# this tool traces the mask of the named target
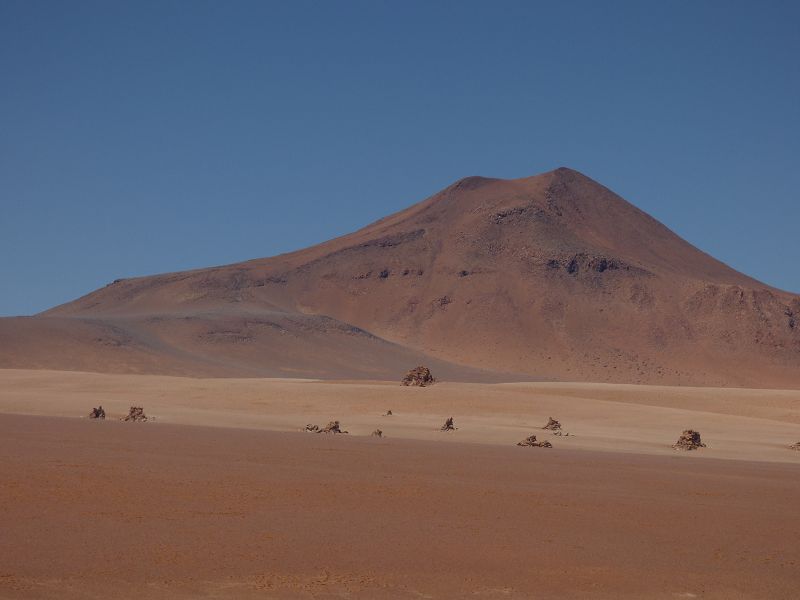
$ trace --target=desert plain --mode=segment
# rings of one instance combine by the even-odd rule
[[[575,170],[563,168],[514,180],[467,176],[424,200],[350,234],[287,254],[189,271],[120,279],[74,300],[35,315],[0,318],[0,599],[264,598],[787,599],[800,598],[800,452],[790,448],[800,441],[800,296],[761,283],[706,254],[609,189]],[[400,378],[419,364],[430,368],[438,381],[430,387],[403,387]],[[685,430],[698,431],[705,446],[686,452],[672,447]],[[148,422],[120,421],[133,406],[144,409]],[[347,434],[309,433],[336,420]],[[561,422],[563,436],[542,428],[551,417]],[[549,447],[516,445],[533,434]],[[88,419],[90,410],[103,406],[107,419]],[[455,430],[440,429],[452,417]]]
[[[0,598],[796,598],[800,582],[800,453],[788,447],[800,439],[800,395],[796,391],[550,382],[480,384],[443,381],[426,388],[403,387],[396,381],[330,381],[278,379],[217,379],[4,369],[0,379]],[[699,430],[707,447],[688,453],[670,447],[686,428]],[[348,435],[306,433],[304,426],[337,419]],[[150,419],[146,424],[119,421],[132,405],[142,406]],[[531,434],[554,444],[552,448],[517,447],[516,443]],[[551,415],[562,422],[564,436],[541,429]],[[108,416],[104,421],[87,419],[88,410],[102,404]],[[439,431],[450,415],[458,430]]]

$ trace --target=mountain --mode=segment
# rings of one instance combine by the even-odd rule
[[[772,288],[736,271],[695,248],[654,219],[593,180],[573,170],[561,168],[535,177],[507,180],[468,176],[418,204],[350,234],[297,252],[220,267],[117,281],[76,300],[33,317],[0,320],[0,366],[215,375],[263,375],[396,378],[417,360],[433,361],[454,378],[556,379],[586,381],[768,387],[800,386],[800,297]]]

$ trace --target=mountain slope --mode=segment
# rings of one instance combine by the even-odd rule
[[[352,234],[294,253],[215,268],[117,281],[80,299],[45,312],[35,319],[88,319],[133,322],[156,318],[172,324],[201,315],[217,330],[228,320],[280,314],[333,319],[404,347],[450,362],[487,370],[558,379],[679,384],[792,387],[800,384],[800,297],[767,286],[732,269],[690,245],[661,224],[598,183],[574,171],[564,168],[530,178],[503,180],[474,177],[463,179],[424,201]],[[185,337],[182,345],[199,354],[229,357],[232,365],[263,352],[273,342],[234,354],[197,335]],[[150,324],[147,331],[157,337],[169,328]],[[308,339],[308,351],[318,344]]]

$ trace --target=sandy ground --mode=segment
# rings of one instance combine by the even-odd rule
[[[795,598],[800,580],[800,528],[797,513],[800,468],[789,464],[707,460],[556,449],[551,451],[498,446],[191,427],[0,415],[0,479],[0,598],[664,598]]]
[[[800,441],[800,391],[670,387],[610,384],[562,383],[472,384],[442,382],[428,388],[406,388],[395,382],[324,382],[284,379],[200,379],[137,375],[111,375],[52,371],[0,370],[0,412],[49,416],[82,417],[93,407],[102,404],[111,418],[124,415],[132,404],[141,406],[160,423],[297,431],[308,423],[323,425],[336,418],[352,435],[368,435],[378,427],[390,438],[511,445],[534,432],[562,448],[674,455],[671,445],[685,428],[699,429],[708,447],[690,457],[800,463],[800,453],[787,450],[789,444]],[[550,415],[561,421],[569,437],[554,437],[540,430]],[[454,416],[458,432],[442,435],[439,428],[448,416]],[[382,416],[391,409],[392,417]]]
[[[579,384],[441,384],[421,390],[387,383],[192,379],[30,371],[0,371],[0,598],[643,598],[796,599],[800,581],[800,455],[785,446],[800,439],[800,399],[796,392]],[[686,427],[699,428],[710,447],[690,454],[674,451],[669,446]],[[322,424],[339,418],[350,436],[327,436],[296,432],[307,422]],[[143,405],[156,422],[141,424],[116,421],[131,404]],[[514,443],[532,432],[553,442],[554,449],[518,448]],[[573,435],[558,438],[539,430],[551,414]],[[110,416],[102,423],[81,417],[99,403]],[[454,434],[437,431],[451,413],[459,429]],[[387,438],[368,437],[377,426]]]

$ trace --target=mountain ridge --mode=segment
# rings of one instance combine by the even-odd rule
[[[563,167],[533,177],[502,179],[474,176],[462,178],[422,201],[343,236],[301,250],[215,267],[121,280],[40,314],[37,318],[144,319],[158,315],[178,323],[203,314],[209,328],[232,319],[238,323],[275,314],[331,320],[366,331],[387,342],[465,368],[539,378],[700,385],[735,385],[792,386],[800,384],[800,333],[796,324],[800,310],[800,297],[762,283],[711,257],[611,190],[575,170]],[[181,337],[182,346],[207,350],[202,332]],[[159,337],[159,327],[146,325],[149,336]],[[246,361],[258,361],[256,348]],[[213,352],[231,353],[218,345]]]

